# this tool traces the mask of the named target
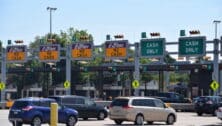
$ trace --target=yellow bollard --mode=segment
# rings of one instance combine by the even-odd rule
[[[56,103],[51,103],[50,117],[50,126],[57,126],[58,120],[58,104]]]

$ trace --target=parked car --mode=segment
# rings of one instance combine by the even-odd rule
[[[8,118],[9,120],[13,125],[14,126],[20,126],[23,124],[29,124],[32,126],[40,126],[41,124],[48,123],[49,125],[50,121],[50,107],[51,103],[55,103],[57,102],[53,99],[45,98],[36,98],[31,97],[27,98],[24,98],[16,100],[15,101],[13,105],[10,109]],[[58,122],[60,123],[64,123],[68,126],[73,126],[77,123],[78,119],[78,113],[76,110],[61,106],[59,106],[58,109]]]
[[[108,112],[106,108],[103,106],[96,104],[95,101],[87,97],[81,96],[69,95],[66,95],[62,96],[51,96],[49,97],[54,99],[59,103],[57,104],[63,105],[68,107],[73,108],[77,110],[79,114],[79,118],[84,118],[82,119],[87,120],[89,118],[97,118],[99,120],[103,120],[108,116]]]
[[[157,98],[163,101],[163,102],[170,103],[190,103],[192,102],[188,99],[183,97],[181,94],[173,92],[161,92],[159,93],[158,93],[156,98]]]
[[[217,111],[218,107],[222,106],[221,101],[222,103],[222,97],[218,96],[200,96],[200,98],[199,96],[197,100],[196,98],[195,106],[195,110],[198,116],[200,116],[204,113],[209,114],[211,114],[215,116]]]
[[[135,123],[135,125],[143,125],[145,120],[148,124],[152,124],[155,121],[163,121],[167,123],[168,124],[174,124],[175,121],[176,123],[177,116],[175,110],[172,108],[164,106],[166,105],[160,100],[155,98],[143,97],[118,97],[114,99],[110,105],[109,112],[109,118],[119,125],[123,123],[123,121],[131,121]]]

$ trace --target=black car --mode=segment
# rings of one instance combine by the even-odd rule
[[[70,108],[73,108],[78,111],[79,115],[79,118],[84,118],[82,119],[87,120],[89,118],[97,118],[99,120],[103,120],[108,116],[108,112],[106,108],[102,106],[98,105],[91,99],[87,97],[82,96],[70,95],[66,95],[62,96],[51,96],[49,97],[55,99],[58,103],[58,104],[66,106]]]
[[[159,93],[158,93],[156,98],[157,98],[163,101],[163,102],[170,103],[188,103],[192,101],[188,101],[190,100],[184,98],[181,94],[173,92],[161,92]]]
[[[9,120],[13,125],[14,126],[22,126],[22,124],[29,124],[32,126],[40,126],[41,124],[48,123],[49,125],[50,121],[50,107],[51,103],[55,103],[57,102],[53,99],[45,98],[36,98],[30,97],[28,98],[22,98],[15,101],[13,105],[10,109],[8,118]],[[64,123],[68,126],[73,126],[77,123],[78,119],[78,113],[76,110],[65,107],[60,106],[58,110],[58,119],[59,123]]]
[[[200,116],[204,113],[209,114],[211,114],[215,116],[216,114],[216,110],[217,112],[218,107],[222,106],[222,97],[218,96],[200,96],[200,98],[199,96],[197,100],[196,98],[195,105],[195,110],[198,116]]]

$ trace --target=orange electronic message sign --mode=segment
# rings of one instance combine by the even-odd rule
[[[72,44],[72,51],[71,55],[72,53],[72,58],[75,59],[79,60],[82,59],[91,59],[92,57],[92,43],[76,43]]]
[[[60,52],[59,48],[60,46],[56,44],[51,44],[53,45],[40,45],[39,52],[39,60],[44,61],[55,61],[59,60]]]
[[[6,51],[7,55],[6,53],[7,57],[6,55],[7,62],[24,62],[26,61],[27,51],[26,52],[27,48],[25,45],[19,45],[17,46],[7,46],[7,53]]]
[[[127,40],[124,40],[120,41],[107,41],[105,44],[105,50],[106,50],[105,54],[107,58],[125,58],[127,55],[127,50],[128,42]]]

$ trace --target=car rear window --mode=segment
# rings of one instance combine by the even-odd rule
[[[115,99],[111,104],[111,106],[127,106],[128,104],[129,99]]]
[[[12,108],[16,108],[20,109],[25,107],[29,105],[29,102],[27,101],[15,101],[12,107]]]

